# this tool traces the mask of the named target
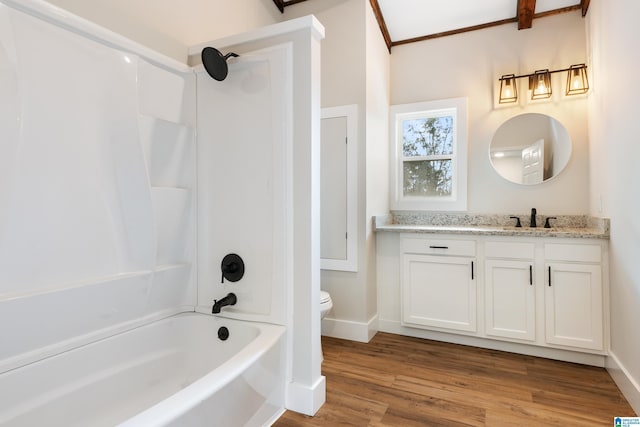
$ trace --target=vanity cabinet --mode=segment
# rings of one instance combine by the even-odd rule
[[[545,244],[545,341],[549,344],[596,350],[604,350],[603,288],[601,258],[601,246],[595,245]]]
[[[472,332],[477,331],[477,301],[475,241],[462,240],[428,239],[405,236],[401,240],[402,252],[401,258],[402,282],[402,324],[407,326],[440,328],[457,331]]]
[[[485,293],[485,333],[490,336],[517,339],[528,341],[536,341],[536,311],[534,278],[535,264],[535,247],[534,243],[508,242],[485,242],[485,281],[484,285]]]
[[[395,329],[389,321],[383,318],[383,331],[440,339],[447,333],[468,336],[469,344],[478,345],[477,339],[492,340],[491,347],[503,348],[509,351],[518,351],[523,345],[556,350],[605,355],[608,348],[608,294],[606,276],[606,256],[607,245],[605,240],[569,238],[468,236],[462,234],[437,236],[418,233],[401,233],[399,241],[400,253],[399,266],[400,292],[399,329]],[[467,342],[456,336],[452,342]]]

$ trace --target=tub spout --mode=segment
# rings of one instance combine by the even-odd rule
[[[233,293],[229,293],[228,295],[219,300],[214,300],[214,304],[212,308],[212,314],[216,314],[221,312],[221,308],[225,306],[234,305],[235,305],[237,301],[237,296]]]

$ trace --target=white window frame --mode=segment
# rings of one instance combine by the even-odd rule
[[[467,211],[467,206],[467,97],[440,100],[390,106],[390,205],[392,210],[423,210],[446,211]],[[402,121],[407,119],[439,117],[449,115],[454,116],[454,121],[452,165],[452,192],[450,196],[434,197],[422,196],[405,196],[403,189],[403,158]]]

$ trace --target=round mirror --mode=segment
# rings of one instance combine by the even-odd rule
[[[571,153],[571,142],[568,131],[559,121],[547,115],[534,113],[526,113],[512,118],[503,123],[497,130],[490,145],[490,152],[491,164],[499,175],[508,180],[515,183],[528,185],[539,184],[559,174],[568,163]]]

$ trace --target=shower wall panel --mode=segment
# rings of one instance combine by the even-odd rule
[[[137,323],[149,317],[195,305],[195,283],[192,272],[195,255],[195,130],[195,77],[191,74],[162,68],[129,51],[121,51],[0,3],[0,195],[0,372]]]
[[[286,324],[287,287],[291,282],[290,272],[292,223],[292,143],[291,139],[292,47],[289,43],[245,53],[229,63],[229,76],[223,81],[215,81],[202,69],[197,73],[198,95],[197,107],[198,139],[198,252],[199,304],[205,306],[231,292],[237,294],[238,302],[234,307],[225,307],[225,314],[233,317]],[[227,253],[236,253],[244,259],[246,275],[237,282],[221,281],[220,262]]]

